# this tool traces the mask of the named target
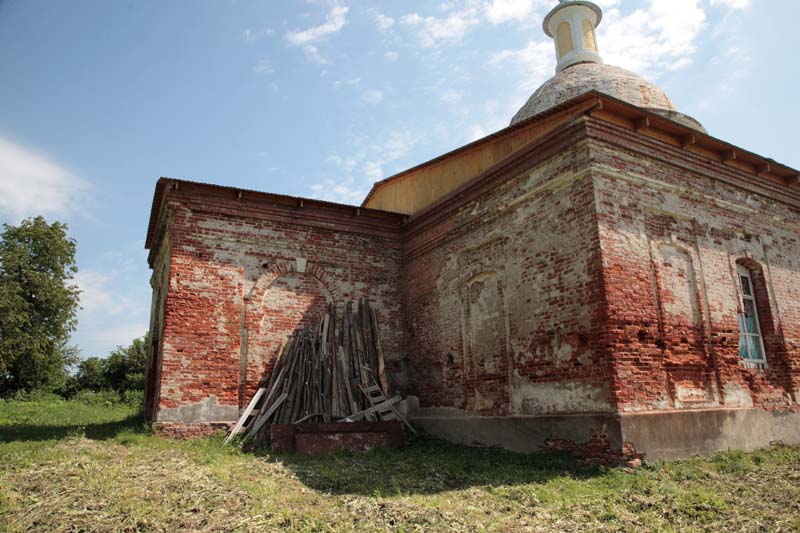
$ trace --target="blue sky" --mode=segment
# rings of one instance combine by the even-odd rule
[[[0,0],[0,222],[14,222],[38,214],[68,222],[78,245],[79,284],[84,292],[75,341],[85,356],[102,355],[144,333],[148,324],[150,292],[144,240],[155,180],[167,176],[358,204],[373,182],[504,127],[533,90],[554,73],[553,43],[541,32],[541,20],[556,0],[343,1],[148,0]],[[800,3],[795,0],[606,0],[597,43],[606,62],[633,70],[664,87],[680,110],[700,120],[713,135],[798,169],[796,85],[800,77],[800,38],[795,24],[800,18]]]

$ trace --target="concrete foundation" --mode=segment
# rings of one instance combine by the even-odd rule
[[[800,444],[800,412],[771,412],[758,409],[715,409],[684,411],[668,411],[619,415],[608,413],[540,416],[468,416],[454,410],[436,409],[420,409],[410,420],[430,434],[460,444],[472,446],[494,446],[524,453],[552,447],[554,442],[569,442],[575,445],[567,448],[580,454],[583,447],[596,447],[598,435],[606,443],[610,453],[622,456],[641,455],[649,459],[678,459],[698,455],[707,455],[730,449],[751,451],[778,443],[790,445]]]
[[[650,459],[671,459],[684,458],[693,455],[709,455],[716,452],[731,449],[750,451],[768,446],[773,443],[792,445],[800,444],[800,412],[772,412],[759,409],[710,409],[703,410],[626,414],[619,419],[624,440],[635,445],[637,452],[645,454]]]
[[[611,413],[562,415],[526,416],[470,416],[451,409],[421,409],[411,417],[411,421],[428,433],[456,443],[471,446],[502,447],[516,452],[527,453],[539,450],[546,446],[547,441],[555,439],[563,439],[579,444],[591,442],[595,435],[605,435],[612,450],[622,450],[623,444],[618,420]]]

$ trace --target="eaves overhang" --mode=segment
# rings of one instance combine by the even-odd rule
[[[495,139],[543,120],[561,112],[584,104],[593,99],[597,104],[584,111],[587,115],[635,130],[639,133],[654,137],[689,150],[698,149],[717,154],[717,160],[722,163],[738,162],[739,168],[751,166],[752,172],[766,179],[776,180],[788,187],[800,187],[800,171],[766,157],[754,153],[684,125],[652,111],[638,107],[596,91],[590,91],[536,115],[468,144],[375,183],[362,203],[364,207],[382,187],[395,181],[410,178],[418,171],[467,151],[477,149]]]

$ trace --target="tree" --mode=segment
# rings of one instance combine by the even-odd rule
[[[107,365],[107,360],[96,357],[90,357],[78,363],[76,375],[77,385],[80,390],[91,390],[96,392],[108,388],[106,377]]]
[[[108,387],[121,392],[125,390],[144,390],[144,375],[149,343],[149,332],[145,336],[136,339],[127,347],[119,346],[111,352],[106,361],[106,382]]]
[[[58,222],[49,225],[42,217],[24,220],[18,227],[3,223],[3,230],[0,234],[0,395],[14,390],[57,389],[67,380],[67,367],[76,361],[76,349],[68,345],[70,334],[75,330],[79,296],[78,286],[70,283],[78,269],[75,264],[76,242],[67,235],[68,225]]]

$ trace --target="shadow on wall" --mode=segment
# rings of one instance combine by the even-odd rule
[[[120,420],[103,423],[93,424],[50,425],[42,424],[38,425],[22,424],[9,425],[0,427],[0,442],[57,440],[79,434],[93,440],[106,440],[111,439],[124,432],[148,433],[143,415],[137,414]]]
[[[567,453],[545,452],[521,454],[494,448],[474,448],[452,444],[429,437],[420,437],[399,450],[377,449],[367,452],[344,452],[311,456],[292,454],[282,455],[277,459],[295,474],[308,487],[318,491],[340,495],[387,496],[411,494],[431,494],[480,486],[504,486],[546,482],[552,479],[565,476],[575,479],[586,479],[605,473],[606,467],[580,462]],[[259,453],[266,455],[266,450]]]

